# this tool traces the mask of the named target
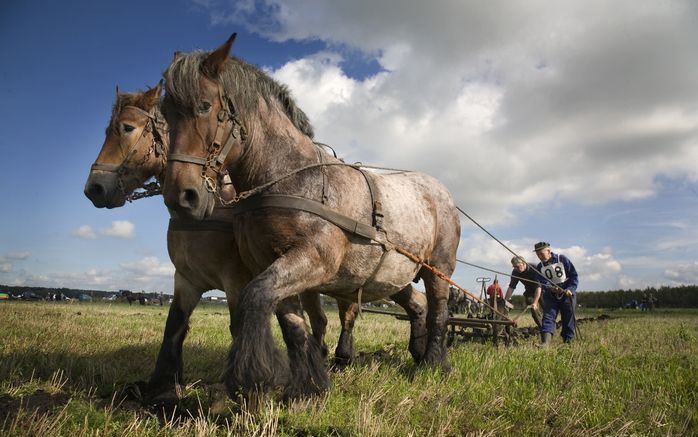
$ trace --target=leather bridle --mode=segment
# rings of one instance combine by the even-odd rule
[[[216,174],[219,181],[225,176],[226,172],[223,165],[237,138],[244,143],[247,133],[245,128],[241,123],[238,118],[232,101],[224,91],[222,85],[218,82],[218,92],[221,108],[217,115],[217,126],[212,144],[209,146],[208,155],[204,158],[198,156],[176,153],[171,153],[167,156],[168,161],[175,161],[194,164],[202,167],[201,173],[206,189],[213,194],[217,194],[219,189],[218,184],[213,178],[209,176],[209,170]],[[230,131],[225,139],[225,130]],[[236,136],[236,127],[238,133]]]
[[[147,121],[138,138],[131,145],[124,154],[124,158],[120,164],[114,164],[92,163],[91,170],[96,170],[116,173],[117,181],[117,185],[124,196],[131,200],[130,196],[125,190],[122,177],[129,168],[136,168],[145,164],[152,153],[158,156],[163,156],[165,148],[162,134],[157,128],[157,120],[154,114],[155,108],[149,112],[135,106],[127,105],[122,108],[122,110],[127,109],[133,110],[147,117]],[[129,163],[135,154],[139,147],[137,147],[143,138],[146,132],[152,133],[152,144],[142,160],[132,167],[129,167]],[[144,189],[151,195],[159,194],[160,188],[156,181],[156,187],[151,186],[154,184],[144,184],[139,180],[139,187]],[[133,198],[145,197],[141,195]]]

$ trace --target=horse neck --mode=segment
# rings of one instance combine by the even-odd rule
[[[260,185],[301,167],[319,162],[317,149],[312,140],[293,125],[289,119],[281,113],[272,112],[248,123],[248,135],[242,155],[239,160],[229,170],[235,188],[239,191],[244,191]]]

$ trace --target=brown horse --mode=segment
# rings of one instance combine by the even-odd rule
[[[225,290],[231,315],[238,299],[239,291],[252,277],[240,260],[234,235],[230,229],[232,217],[226,208],[217,208],[211,218],[203,222],[182,221],[174,217],[170,220],[167,238],[169,257],[176,268],[174,298],[169,311],[162,343],[154,371],[148,385],[149,402],[168,403],[176,400],[177,385],[183,381],[182,345],[188,330],[188,321],[202,294],[211,289]],[[129,195],[153,176],[160,182],[166,169],[166,157],[169,147],[168,128],[160,109],[161,84],[146,92],[122,93],[118,91],[104,143],[87,179],[85,194],[98,207],[114,208],[122,206]],[[315,337],[326,355],[324,337],[327,320],[322,310],[318,293],[305,293],[301,296],[303,307],[309,316]],[[288,317],[281,311],[293,306],[288,304],[277,312],[280,318]],[[226,188],[223,196],[235,195]]]
[[[446,338],[448,286],[432,272],[391,249],[401,247],[419,256],[449,275],[453,272],[461,226],[450,194],[435,178],[409,171],[386,175],[364,172],[330,157],[319,157],[312,139],[312,131],[302,111],[296,107],[287,90],[258,69],[228,55],[235,36],[211,53],[197,52],[178,55],[166,71],[165,111],[170,127],[171,149],[164,186],[165,203],[183,217],[201,220],[209,216],[215,205],[218,172],[227,169],[238,193],[257,194],[237,204],[234,228],[242,261],[255,277],[241,292],[232,325],[234,338],[225,379],[230,394],[250,394],[273,385],[276,373],[284,373],[283,363],[273,357],[279,353],[270,333],[269,315],[286,299],[307,290],[325,293],[343,301],[374,300],[389,296],[411,309],[412,327],[409,349],[416,361],[448,368]],[[291,378],[286,388],[290,395],[314,394],[327,388],[324,365],[309,351],[316,347],[301,323],[283,336],[289,351]],[[415,295],[410,282],[421,277],[427,290],[428,316],[418,301],[403,302]]]

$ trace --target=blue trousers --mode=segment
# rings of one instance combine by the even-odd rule
[[[543,318],[541,332],[545,332],[554,334],[556,326],[557,313],[561,313],[562,328],[561,337],[568,339],[572,339],[574,335],[575,322],[574,317],[574,308],[576,301],[576,296],[571,297],[565,296],[559,300],[546,290],[542,295],[543,305]]]

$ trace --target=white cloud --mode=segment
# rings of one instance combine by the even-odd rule
[[[551,206],[578,204],[596,206],[653,199],[662,187],[663,177],[698,182],[698,93],[694,72],[698,70],[698,54],[692,41],[698,41],[697,4],[687,0],[638,4],[631,0],[617,0],[610,9],[605,1],[595,0],[575,3],[535,0],[523,3],[446,0],[434,3],[385,0],[330,2],[319,0],[250,0],[240,1],[195,0],[210,11],[215,24],[235,23],[274,41],[317,40],[327,43],[325,50],[268,71],[290,89],[315,126],[317,140],[331,144],[345,160],[421,170],[436,176],[452,190],[457,203],[485,225],[519,223]],[[698,241],[688,219],[674,218],[673,233],[655,231],[642,241],[608,241],[623,256],[621,261],[609,250],[588,254],[585,240],[575,247],[559,249],[570,256],[580,272],[581,289],[603,289],[646,285],[661,278],[669,253],[683,257]],[[487,264],[505,266],[510,254],[489,239],[464,236],[459,255]],[[369,77],[350,77],[344,61],[357,54],[379,64],[383,70]],[[678,282],[691,279],[689,264],[682,268],[667,268],[664,277]],[[507,244],[519,245],[528,257],[533,241],[519,240]]]
[[[31,256],[31,252],[27,251],[21,251],[17,252],[9,252],[3,255],[0,255],[0,273],[9,273],[13,271],[14,264],[13,261],[22,261],[27,259]]]
[[[28,259],[31,255],[31,252],[27,251],[21,251],[17,252],[9,252],[3,255],[0,255],[0,262],[3,262],[7,260],[24,260]]]
[[[156,257],[146,257],[140,260],[122,263],[115,269],[90,269],[80,272],[68,272],[62,271],[56,272],[34,273],[22,270],[13,273],[4,280],[11,285],[28,285],[46,287],[63,287],[81,289],[114,290],[125,289],[140,290],[171,293],[173,289],[174,266],[168,261],[162,262]]]
[[[73,230],[71,233],[72,236],[83,239],[89,240],[96,239],[96,235],[94,231],[91,226],[87,225],[83,225],[78,228]]]
[[[211,11],[215,23],[234,22],[275,41],[319,39],[328,43],[331,50],[342,53],[347,46],[378,62],[386,71],[357,81],[342,70],[342,55],[326,51],[287,63],[271,74],[289,86],[316,127],[317,139],[335,146],[348,160],[419,169],[440,177],[454,193],[459,203],[466,203],[486,224],[514,220],[516,209],[563,200],[592,204],[646,198],[656,193],[655,177],[662,175],[698,180],[694,163],[698,157],[698,112],[694,104],[698,95],[691,72],[698,68],[698,56],[691,41],[698,40],[698,27],[691,21],[696,7],[690,2],[655,2],[639,7],[633,0],[618,1],[610,11],[606,2],[592,1],[575,4],[541,1],[521,3],[444,1],[433,4],[396,0],[337,2],[314,0],[266,0],[229,3],[198,2]]]
[[[149,256],[138,261],[123,263],[120,265],[123,269],[133,273],[134,274],[139,277],[162,276],[170,277],[174,275],[175,269],[173,265],[169,262],[162,263],[157,257]]]
[[[83,289],[109,289],[107,286],[113,279],[112,273],[105,271],[100,271],[93,269],[83,272],[56,272],[35,274],[23,270],[17,273],[13,280],[13,285],[27,285],[45,287],[61,287]]]
[[[112,237],[116,238],[127,239],[131,239],[135,238],[135,225],[128,221],[124,220],[122,221],[112,221],[111,227],[103,229],[99,232],[103,235]]]
[[[667,269],[664,272],[664,278],[670,281],[674,284],[689,285],[698,283],[698,261],[688,263],[680,264]]]

